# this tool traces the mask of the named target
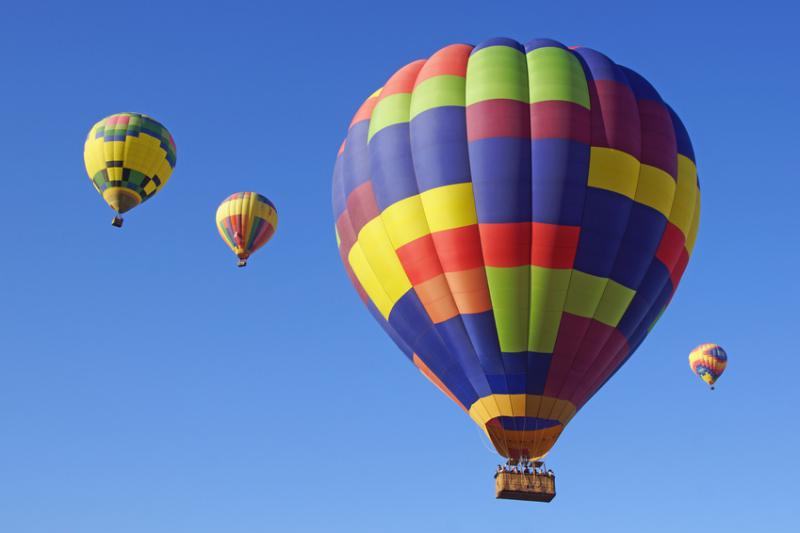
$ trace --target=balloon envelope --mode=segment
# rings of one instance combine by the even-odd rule
[[[118,213],[124,213],[153,197],[168,181],[176,164],[176,148],[172,136],[162,124],[148,116],[137,113],[119,113],[105,118],[95,124],[88,134],[84,149],[84,159],[87,172],[94,186],[111,208]]]
[[[278,219],[274,204],[264,196],[254,192],[239,192],[229,196],[219,206],[216,213],[216,225],[221,237],[240,260],[239,266],[244,266],[250,255],[268,242],[276,231]]]
[[[727,363],[727,355],[725,351],[721,346],[711,343],[702,344],[690,352],[689,357],[689,363],[693,372],[704,381],[713,389],[715,383],[725,370]]]
[[[509,39],[493,39],[476,46],[455,44],[400,69],[357,110],[338,155],[333,176],[333,208],[340,254],[352,283],[376,320],[411,361],[485,431],[501,456],[539,458],[549,451],[567,423],[639,346],[674,294],[692,252],[699,221],[700,195],[692,146],[683,124],[650,84],[637,73],[586,47],[569,48],[553,40],[538,39],[524,45]]]

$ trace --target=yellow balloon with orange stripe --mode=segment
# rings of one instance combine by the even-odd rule
[[[711,390],[714,390],[716,382],[726,369],[728,357],[726,351],[719,344],[708,343],[700,345],[689,353],[688,361],[693,372],[710,386]]]
[[[239,192],[231,195],[223,201],[217,209],[216,218],[216,224],[221,237],[239,259],[238,267],[245,266],[250,255],[269,241],[276,231],[278,219],[277,212],[273,203],[263,195],[253,192]]]
[[[176,164],[176,148],[172,136],[162,124],[148,116],[137,113],[119,113],[105,118],[95,124],[88,134],[84,149],[84,160],[87,173],[94,186],[117,215],[111,224],[120,228],[123,222],[121,215],[154,196],[168,181]]]

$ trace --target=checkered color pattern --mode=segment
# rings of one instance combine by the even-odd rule
[[[680,119],[642,76],[587,47],[569,48],[554,40],[536,39],[524,45],[502,37],[475,46],[455,44],[400,69],[356,112],[335,163],[332,192],[337,242],[347,274],[372,315],[422,373],[466,411],[487,434],[501,456],[544,457],[572,417],[619,368],[638,347],[672,298],[692,252],[699,223],[700,194],[692,145]]]
[[[84,151],[84,159],[87,172],[95,188],[116,211],[124,212],[154,196],[168,181],[176,164],[176,148],[172,136],[164,126],[150,117],[137,113],[120,113],[105,118],[94,125],[87,136]],[[126,201],[120,202],[120,195]]]

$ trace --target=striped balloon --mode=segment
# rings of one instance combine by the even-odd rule
[[[724,349],[720,345],[708,343],[702,344],[690,352],[688,360],[692,371],[710,386],[713,391],[714,385],[725,370],[727,363],[727,355]]]
[[[105,118],[94,125],[87,136],[84,149],[84,159],[87,172],[94,186],[111,208],[119,214],[115,219],[115,225],[120,226],[123,220],[119,216],[154,196],[168,181],[176,164],[176,148],[172,136],[164,126],[154,119],[140,113],[120,113]]]
[[[635,351],[672,298],[693,250],[699,219],[700,195],[692,145],[681,121],[644,77],[589,48],[569,48],[554,40],[537,39],[524,45],[502,37],[474,46],[455,44],[400,69],[358,109],[340,149],[333,174],[333,207],[339,251],[349,277],[373,316],[411,361],[484,430],[500,454],[512,458],[545,456],[574,415]]]
[[[273,203],[264,196],[254,192],[238,192],[227,197],[219,206],[216,213],[216,225],[222,238],[239,259],[238,266],[245,266],[250,255],[267,243],[276,231],[278,219],[277,212]]]

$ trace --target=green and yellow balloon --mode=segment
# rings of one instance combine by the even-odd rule
[[[122,227],[121,215],[154,196],[168,182],[176,163],[176,148],[172,136],[162,124],[150,117],[139,113],[119,113],[104,118],[92,127],[86,140],[84,150],[84,160],[87,172],[94,186],[108,204],[116,213],[111,225]]]

